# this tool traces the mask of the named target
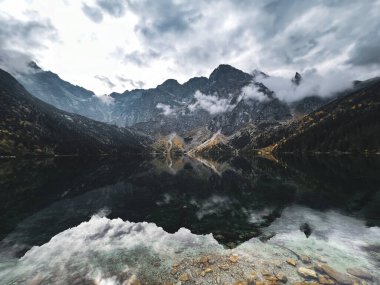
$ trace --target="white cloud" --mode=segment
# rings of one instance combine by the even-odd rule
[[[106,94],[102,95],[98,95],[98,97],[101,101],[107,105],[112,105],[114,102],[114,98]]]
[[[289,78],[279,77],[271,77],[258,79],[271,90],[275,92],[277,97],[282,101],[291,102],[307,97],[316,95],[322,97],[328,97],[333,95],[338,92],[351,88],[353,79],[348,73],[344,73],[339,71],[330,72],[322,76],[314,72],[310,73],[306,73],[303,77],[300,85],[293,84]]]
[[[265,93],[259,92],[258,87],[253,84],[250,84],[242,88],[242,93],[240,96],[238,101],[245,100],[256,100],[261,102],[266,101],[270,98],[264,94]]]
[[[379,1],[236,1],[229,0],[217,1],[138,1],[116,0],[109,1],[97,0],[79,1],[75,0],[55,1],[46,6],[46,0],[2,0],[0,7],[0,16],[6,15],[24,22],[36,19],[47,19],[57,31],[59,40],[42,41],[43,48],[30,50],[25,37],[18,37],[19,49],[13,51],[29,53],[41,67],[59,74],[61,78],[91,90],[98,94],[110,93],[111,91],[122,92],[126,89],[134,89],[133,82],[145,82],[147,88],[154,87],[169,78],[175,78],[183,82],[194,76],[207,75],[217,66],[222,63],[230,64],[248,72],[257,67],[277,76],[289,76],[296,71],[303,71],[308,68],[315,67],[325,72],[339,68],[352,71],[356,79],[364,79],[378,74],[380,65],[373,62],[379,52],[378,42],[380,38],[378,13]],[[121,75],[132,81],[128,82],[115,81],[115,86],[105,85],[94,77],[99,73],[113,80]],[[14,48],[13,42],[5,38],[8,44]],[[360,18],[356,15],[367,15]],[[370,65],[364,65],[369,61]]]
[[[164,104],[160,103],[159,102],[156,106],[156,108],[161,109],[163,110],[162,114],[166,116],[172,115],[175,111],[176,110],[169,105]]]
[[[196,102],[188,106],[188,109],[193,112],[194,111],[200,109],[206,110],[208,112],[212,115],[229,111],[230,111],[236,106],[230,104],[230,99],[220,98],[218,96],[214,95],[206,95],[199,91],[196,91],[194,95]]]

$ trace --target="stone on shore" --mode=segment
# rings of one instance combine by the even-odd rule
[[[190,278],[188,274],[187,273],[183,273],[179,276],[178,280],[182,282],[186,282],[190,280]]]
[[[238,255],[234,254],[229,256],[229,261],[233,263],[237,263],[238,259]]]
[[[305,278],[313,278],[317,279],[318,278],[317,274],[314,270],[303,267],[299,267],[297,271],[299,275],[300,275]]]

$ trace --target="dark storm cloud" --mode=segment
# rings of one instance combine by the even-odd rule
[[[88,4],[83,4],[82,9],[83,13],[91,20],[96,23],[98,23],[102,22],[103,18],[103,16],[102,12],[99,8],[90,6],[86,5]]]
[[[5,17],[0,15],[0,44],[4,47],[10,47],[30,49],[31,48],[38,48],[43,46],[43,41],[46,39],[53,40],[57,40],[57,34],[55,29],[49,20],[32,20],[23,22],[10,17]]]
[[[116,83],[115,85],[108,77],[105,76],[97,75],[94,77],[104,83],[107,87],[111,89],[115,87],[116,87]]]
[[[138,24],[136,27],[136,31],[146,38],[154,37],[169,33],[174,34],[182,34],[191,28],[191,25],[202,17],[201,11],[185,2],[174,3],[174,1],[167,0],[157,1],[148,1],[128,1],[130,9],[139,15],[140,19]]]
[[[58,36],[56,30],[49,20],[39,18],[38,14],[34,13],[34,20],[24,21],[20,21],[8,16],[0,15],[0,61],[1,67],[11,72],[26,69],[26,63],[33,59],[33,53],[45,49],[45,45],[46,41],[58,41]]]
[[[325,0],[307,1],[301,0],[245,1],[168,1],[140,1],[128,0],[128,8],[138,16],[138,22],[135,28],[137,34],[145,44],[159,53],[161,57],[174,59],[179,69],[213,67],[222,62],[235,62],[238,57],[246,56],[245,62],[252,69],[257,66],[265,69],[292,68],[296,70],[304,70],[319,64],[337,61],[342,55],[349,54],[350,58],[348,63],[359,65],[379,63],[379,43],[378,27],[379,20],[376,11],[380,8],[379,1],[364,0],[360,1],[341,0],[329,1]],[[130,52],[129,61],[140,66],[146,64],[151,57],[147,56],[142,61],[140,52]],[[355,45],[354,49],[349,53],[349,48]]]
[[[374,65],[380,65],[380,24],[372,30],[368,32],[368,36],[364,36],[357,41],[353,49],[350,54],[350,58],[347,62],[350,64],[359,66]]]
[[[107,13],[115,17],[121,17],[125,15],[127,8],[127,4],[126,0],[97,0],[97,3],[100,8]]]

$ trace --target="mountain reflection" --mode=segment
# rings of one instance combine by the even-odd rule
[[[183,227],[196,234],[212,234],[219,243],[232,248],[256,236],[265,242],[277,234],[271,225],[282,216],[283,210],[296,205],[320,211],[337,210],[342,214],[365,219],[367,226],[379,225],[380,179],[378,175],[380,168],[380,159],[376,157],[323,156],[303,157],[287,156],[275,159],[262,157],[232,157],[222,160],[213,160],[197,157],[175,156],[168,160],[166,156],[149,159],[90,159],[62,158],[35,160],[5,160],[0,162],[0,215],[1,251],[5,254],[20,256],[32,246],[45,243],[56,234],[87,220],[96,213],[102,213],[111,219],[118,218],[134,222],[150,221],[171,234]],[[295,226],[302,228],[306,222],[301,217]]]

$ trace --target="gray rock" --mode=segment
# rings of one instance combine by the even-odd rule
[[[335,280],[339,283],[346,285],[352,284],[353,280],[351,277],[346,274],[339,272],[329,266],[325,264],[321,264],[323,265],[320,265],[322,270],[329,276]]]
[[[373,276],[368,272],[360,268],[348,268],[346,271],[350,274],[357,277],[365,279],[372,280],[373,278]]]

